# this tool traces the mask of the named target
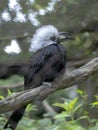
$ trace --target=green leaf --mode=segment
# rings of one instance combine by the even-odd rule
[[[92,106],[98,106],[98,101],[91,103]]]
[[[75,105],[78,99],[78,97],[77,97],[71,101],[70,102],[66,101],[63,103],[58,103],[52,104],[55,106],[56,106],[60,107],[69,112],[73,112],[74,108]]]
[[[66,112],[62,112],[62,113],[55,116],[55,118],[60,118],[71,117],[69,116],[71,115]]]
[[[32,110],[37,110],[36,106],[31,104],[28,104],[27,109],[26,107],[26,112],[28,112]]]
[[[98,95],[95,95],[95,98],[98,99]]]
[[[68,103],[66,102],[64,103],[56,103],[52,105],[65,109],[66,111],[67,109]]]
[[[78,121],[79,120],[86,119],[89,117],[87,116],[81,116],[81,117],[76,120]]]
[[[82,105],[83,104],[79,104],[78,106],[74,108],[74,112],[76,112]]]
[[[78,97],[76,97],[76,98],[72,100],[69,104],[68,108],[70,109],[68,110],[73,110],[76,103],[78,99]]]
[[[77,89],[76,92],[81,95],[83,95],[83,91],[79,89]]]
[[[60,124],[58,130],[85,130],[85,129],[75,123],[73,124],[63,122],[63,123]]]
[[[4,98],[4,97],[0,95],[0,99],[3,100]]]
[[[7,89],[8,93],[8,96],[11,96],[12,94],[11,90]]]

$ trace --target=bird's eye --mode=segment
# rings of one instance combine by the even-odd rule
[[[53,35],[50,39],[50,40],[55,41],[56,39],[55,35],[54,37]]]

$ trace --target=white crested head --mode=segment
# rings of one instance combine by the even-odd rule
[[[40,49],[44,47],[55,43],[56,42],[51,39],[53,37],[58,37],[59,35],[59,33],[57,29],[52,25],[45,25],[43,26],[36,30],[36,31],[32,39],[31,40],[31,50],[35,52]]]

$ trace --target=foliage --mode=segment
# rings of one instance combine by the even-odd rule
[[[22,77],[13,76],[13,72],[15,69],[15,74],[24,75],[26,71],[25,67],[32,52],[29,51],[30,49],[31,38],[34,33],[36,28],[43,25],[48,24],[52,24],[57,27],[59,31],[65,31],[72,32],[75,36],[76,39],[73,41],[66,41],[62,43],[65,47],[67,51],[67,57],[69,64],[68,63],[69,68],[68,69],[69,71],[87,63],[87,61],[93,57],[98,57],[98,1],[96,0],[49,0],[26,0],[28,1],[22,0],[0,0],[0,78],[4,78],[4,80],[0,80],[0,86],[13,85],[23,81]],[[96,85],[98,86],[97,80],[98,78],[98,73],[92,78],[89,79],[84,83],[78,86],[85,91],[78,90],[79,97],[72,100],[64,100],[64,103],[59,103],[59,97],[65,97],[69,98],[69,93],[66,94],[65,91],[55,94],[51,95],[51,104],[53,104],[53,101],[56,102],[55,105],[62,109],[62,112],[54,116],[53,115],[54,122],[47,116],[42,119],[31,119],[32,112],[38,112],[39,108],[38,108],[31,104],[28,105],[25,116],[20,123],[17,130],[41,130],[39,129],[48,130],[61,130],[65,128],[68,130],[71,129],[71,130],[84,129],[81,125],[81,120],[88,120],[90,124],[88,130],[98,130],[98,122],[94,119],[90,119],[89,114],[89,109],[98,108],[98,96],[93,97],[92,95],[95,95]],[[4,99],[4,97],[9,96],[14,92],[21,91],[22,87],[17,88],[9,90],[0,89],[0,100]],[[6,120],[5,116],[1,114],[0,117],[0,128],[1,130]],[[12,43],[16,43],[19,47],[20,51],[16,53],[17,47],[12,48]],[[6,51],[10,46],[10,52]],[[89,104],[87,98],[90,98]],[[70,92],[73,93],[72,87]],[[93,98],[97,98],[94,102]],[[10,78],[5,80],[7,78],[12,75]],[[93,126],[94,122],[97,125]],[[88,92],[88,95],[85,93],[84,92]],[[17,69],[17,74],[16,72]]]
[[[29,104],[26,110],[25,114],[23,118],[20,122],[17,128],[17,130],[43,130],[41,129],[48,130],[80,130],[97,130],[98,128],[98,120],[96,119],[90,119],[89,115],[86,113],[83,107],[84,103],[80,101],[82,99],[79,97],[83,97],[85,102],[87,97],[86,95],[83,91],[79,90],[77,91],[80,95],[80,96],[75,98],[71,100],[67,99],[63,99],[63,103],[58,102],[52,105],[58,107],[59,107],[63,110],[59,113],[58,113],[51,118],[47,115],[49,114],[44,114],[44,118],[34,119],[31,118],[32,111],[38,111],[38,109],[35,105]],[[1,129],[6,121],[6,120],[5,116],[2,114],[0,117],[0,127]],[[81,123],[82,119],[83,120],[89,121],[89,124],[85,129]],[[88,105],[92,108],[93,107],[97,107],[96,103],[97,101],[94,102]],[[82,115],[77,116],[79,112]],[[96,101],[98,98],[98,97],[96,94]],[[83,111],[83,115],[81,112]],[[9,130],[11,129],[6,129]],[[82,111],[81,110],[82,108]]]
[[[98,107],[98,95],[95,95],[96,101],[90,104],[94,107],[94,106]]]

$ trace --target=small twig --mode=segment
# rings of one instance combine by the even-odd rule
[[[46,111],[47,112],[52,114],[56,114],[56,112],[54,110],[49,104],[47,100],[45,100],[42,102],[44,107]]]

